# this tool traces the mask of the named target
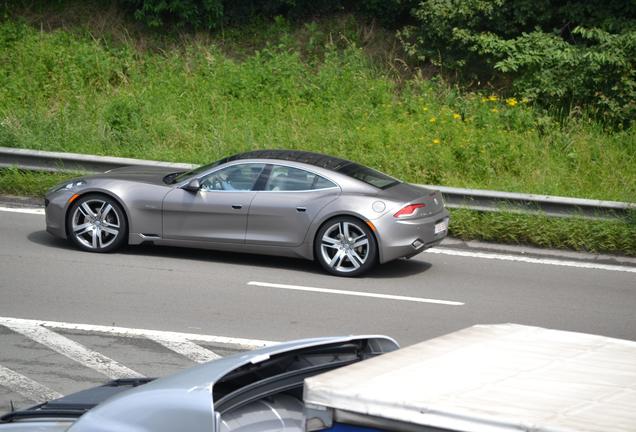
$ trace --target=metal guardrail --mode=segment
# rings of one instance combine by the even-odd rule
[[[613,219],[625,217],[631,212],[636,212],[636,203],[617,202],[532,194],[526,194],[474,189],[464,189],[433,185],[422,185],[441,191],[449,208],[463,208],[479,211],[507,211],[523,213],[540,213],[556,217],[575,216],[598,219]],[[193,168],[193,164],[174,163],[125,158],[101,156],[0,147],[0,167],[16,167],[20,169],[55,172],[66,172],[71,171],[95,173],[125,166],[146,166],[173,168],[177,170],[185,170]]]
[[[84,172],[95,173],[104,172],[111,169],[127,166],[165,167],[188,170],[195,166],[191,164],[173,163],[158,161],[152,161],[128,158],[101,156],[61,152],[54,152],[24,149],[0,147],[0,168],[15,167],[26,170],[54,172]]]
[[[626,217],[632,212],[636,213],[636,203],[586,199],[545,195],[515,193],[498,191],[474,189],[464,189],[431,185],[424,185],[441,191],[449,208],[465,208],[477,211],[504,211],[520,213],[538,213],[558,217],[568,217],[575,216],[594,219],[613,219]]]

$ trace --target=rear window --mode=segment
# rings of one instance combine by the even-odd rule
[[[386,189],[399,183],[400,181],[376,170],[354,163],[350,163],[336,170],[338,172],[366,183],[381,189]]]

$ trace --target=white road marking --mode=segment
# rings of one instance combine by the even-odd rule
[[[585,262],[563,260],[544,258],[537,258],[514,255],[509,255],[493,253],[474,252],[441,248],[432,248],[425,251],[427,253],[476,258],[490,259],[506,261],[513,261],[526,263],[551,265],[590,269],[636,273],[636,267]]]
[[[352,296],[366,297],[402,301],[439,304],[453,306],[461,306],[465,304],[463,302],[425,298],[401,296],[395,295],[381,294],[365,292],[342,290],[289,285],[263,282],[249,281],[247,285],[266,287],[290,290],[313,292],[332,294]]]
[[[129,377],[144,377],[142,375],[108,357],[98,352],[93,351],[78,343],[66,337],[47,329],[35,321],[21,320],[8,320],[2,319],[0,324],[37,342],[87,367],[95,370],[113,379]]]
[[[217,354],[190,341],[184,339],[180,340],[169,338],[163,338],[158,336],[155,336],[148,338],[175,352],[197,363],[203,363],[218,359],[221,357]]]
[[[177,341],[193,341],[226,345],[243,349],[254,349],[274,344],[277,342],[264,340],[238,338],[219,336],[201,334],[151,330],[110,326],[84,324],[39,320],[34,320],[5,317],[0,317],[0,325],[23,325],[33,326],[33,325],[55,329],[77,330],[82,331],[114,335],[124,337],[143,337],[151,339],[157,339]]]
[[[37,403],[41,403],[52,399],[56,399],[62,396],[61,394],[33,380],[1,365],[0,366],[0,386],[7,388],[12,391],[21,395],[28,399]]]
[[[44,215],[45,213],[44,209],[42,208],[21,208],[5,207],[1,207],[0,205],[0,211],[7,212],[19,213],[28,214]]]

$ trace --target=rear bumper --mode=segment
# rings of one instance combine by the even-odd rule
[[[425,250],[438,244],[448,235],[448,229],[435,234],[435,225],[449,219],[449,213],[445,208],[437,213],[419,218],[401,220],[396,218],[392,214],[388,214],[373,222],[377,229],[376,234],[379,240],[379,253],[380,263],[384,263],[398,258],[407,257],[411,257],[420,253]]]

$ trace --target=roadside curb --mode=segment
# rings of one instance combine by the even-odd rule
[[[474,240],[467,241],[450,237],[446,237],[441,244],[435,247],[442,249],[449,249],[473,252],[480,252],[506,254],[535,258],[543,258],[593,263],[636,267],[636,257],[632,257],[621,255],[615,255],[568,250],[539,248],[534,246],[493,243]]]
[[[39,198],[26,196],[4,195],[0,195],[0,206],[14,207],[21,208],[43,208],[43,198]]]

